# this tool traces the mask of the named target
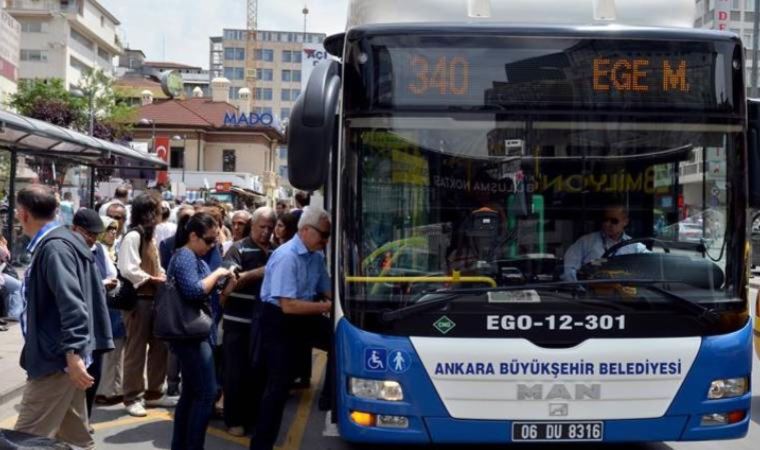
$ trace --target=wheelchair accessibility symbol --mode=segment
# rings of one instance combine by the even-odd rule
[[[386,365],[387,357],[387,350],[382,348],[366,348],[364,354],[364,362],[365,370],[370,371],[386,371],[387,369]]]
[[[406,372],[409,368],[411,364],[411,359],[410,355],[406,352],[402,350],[394,350],[390,352],[388,359],[388,366],[391,371],[398,374]]]

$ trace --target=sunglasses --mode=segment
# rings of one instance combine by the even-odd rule
[[[117,233],[118,231],[118,229],[114,227],[111,227],[107,228],[106,232],[111,233]]]
[[[325,231],[321,230],[315,226],[311,226],[310,224],[310,227],[319,233],[322,238],[322,239],[327,240],[330,238],[331,233],[328,229],[328,231]]]
[[[117,221],[121,221],[125,220],[125,216],[113,215],[107,217]]]
[[[213,236],[209,237],[203,237],[202,239],[206,244],[208,246],[212,246],[216,244],[217,242],[218,237],[216,236]]]
[[[612,224],[613,225],[618,225],[621,221],[617,218],[607,217],[603,219],[603,223],[607,223],[608,222]]]

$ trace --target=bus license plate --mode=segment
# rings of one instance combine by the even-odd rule
[[[512,422],[512,441],[602,441],[603,437],[603,422]]]

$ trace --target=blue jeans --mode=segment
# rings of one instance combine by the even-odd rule
[[[175,412],[173,436],[171,450],[188,450],[203,449],[207,427],[211,416],[217,390],[217,385],[212,350],[208,340],[201,341],[172,341],[170,345],[172,350],[178,359],[183,376],[181,394]]]
[[[20,293],[22,282],[6,274],[0,274],[4,279],[4,285],[7,295],[8,300],[7,311],[7,316],[15,320],[19,320],[20,316],[23,311],[23,300]]]

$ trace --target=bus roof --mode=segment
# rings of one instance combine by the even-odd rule
[[[490,0],[350,0],[347,29],[373,24],[422,23],[433,23],[440,22],[470,24],[484,22],[542,25],[588,25],[617,24],[631,26],[678,28],[693,28],[696,15],[696,4],[694,0]]]

